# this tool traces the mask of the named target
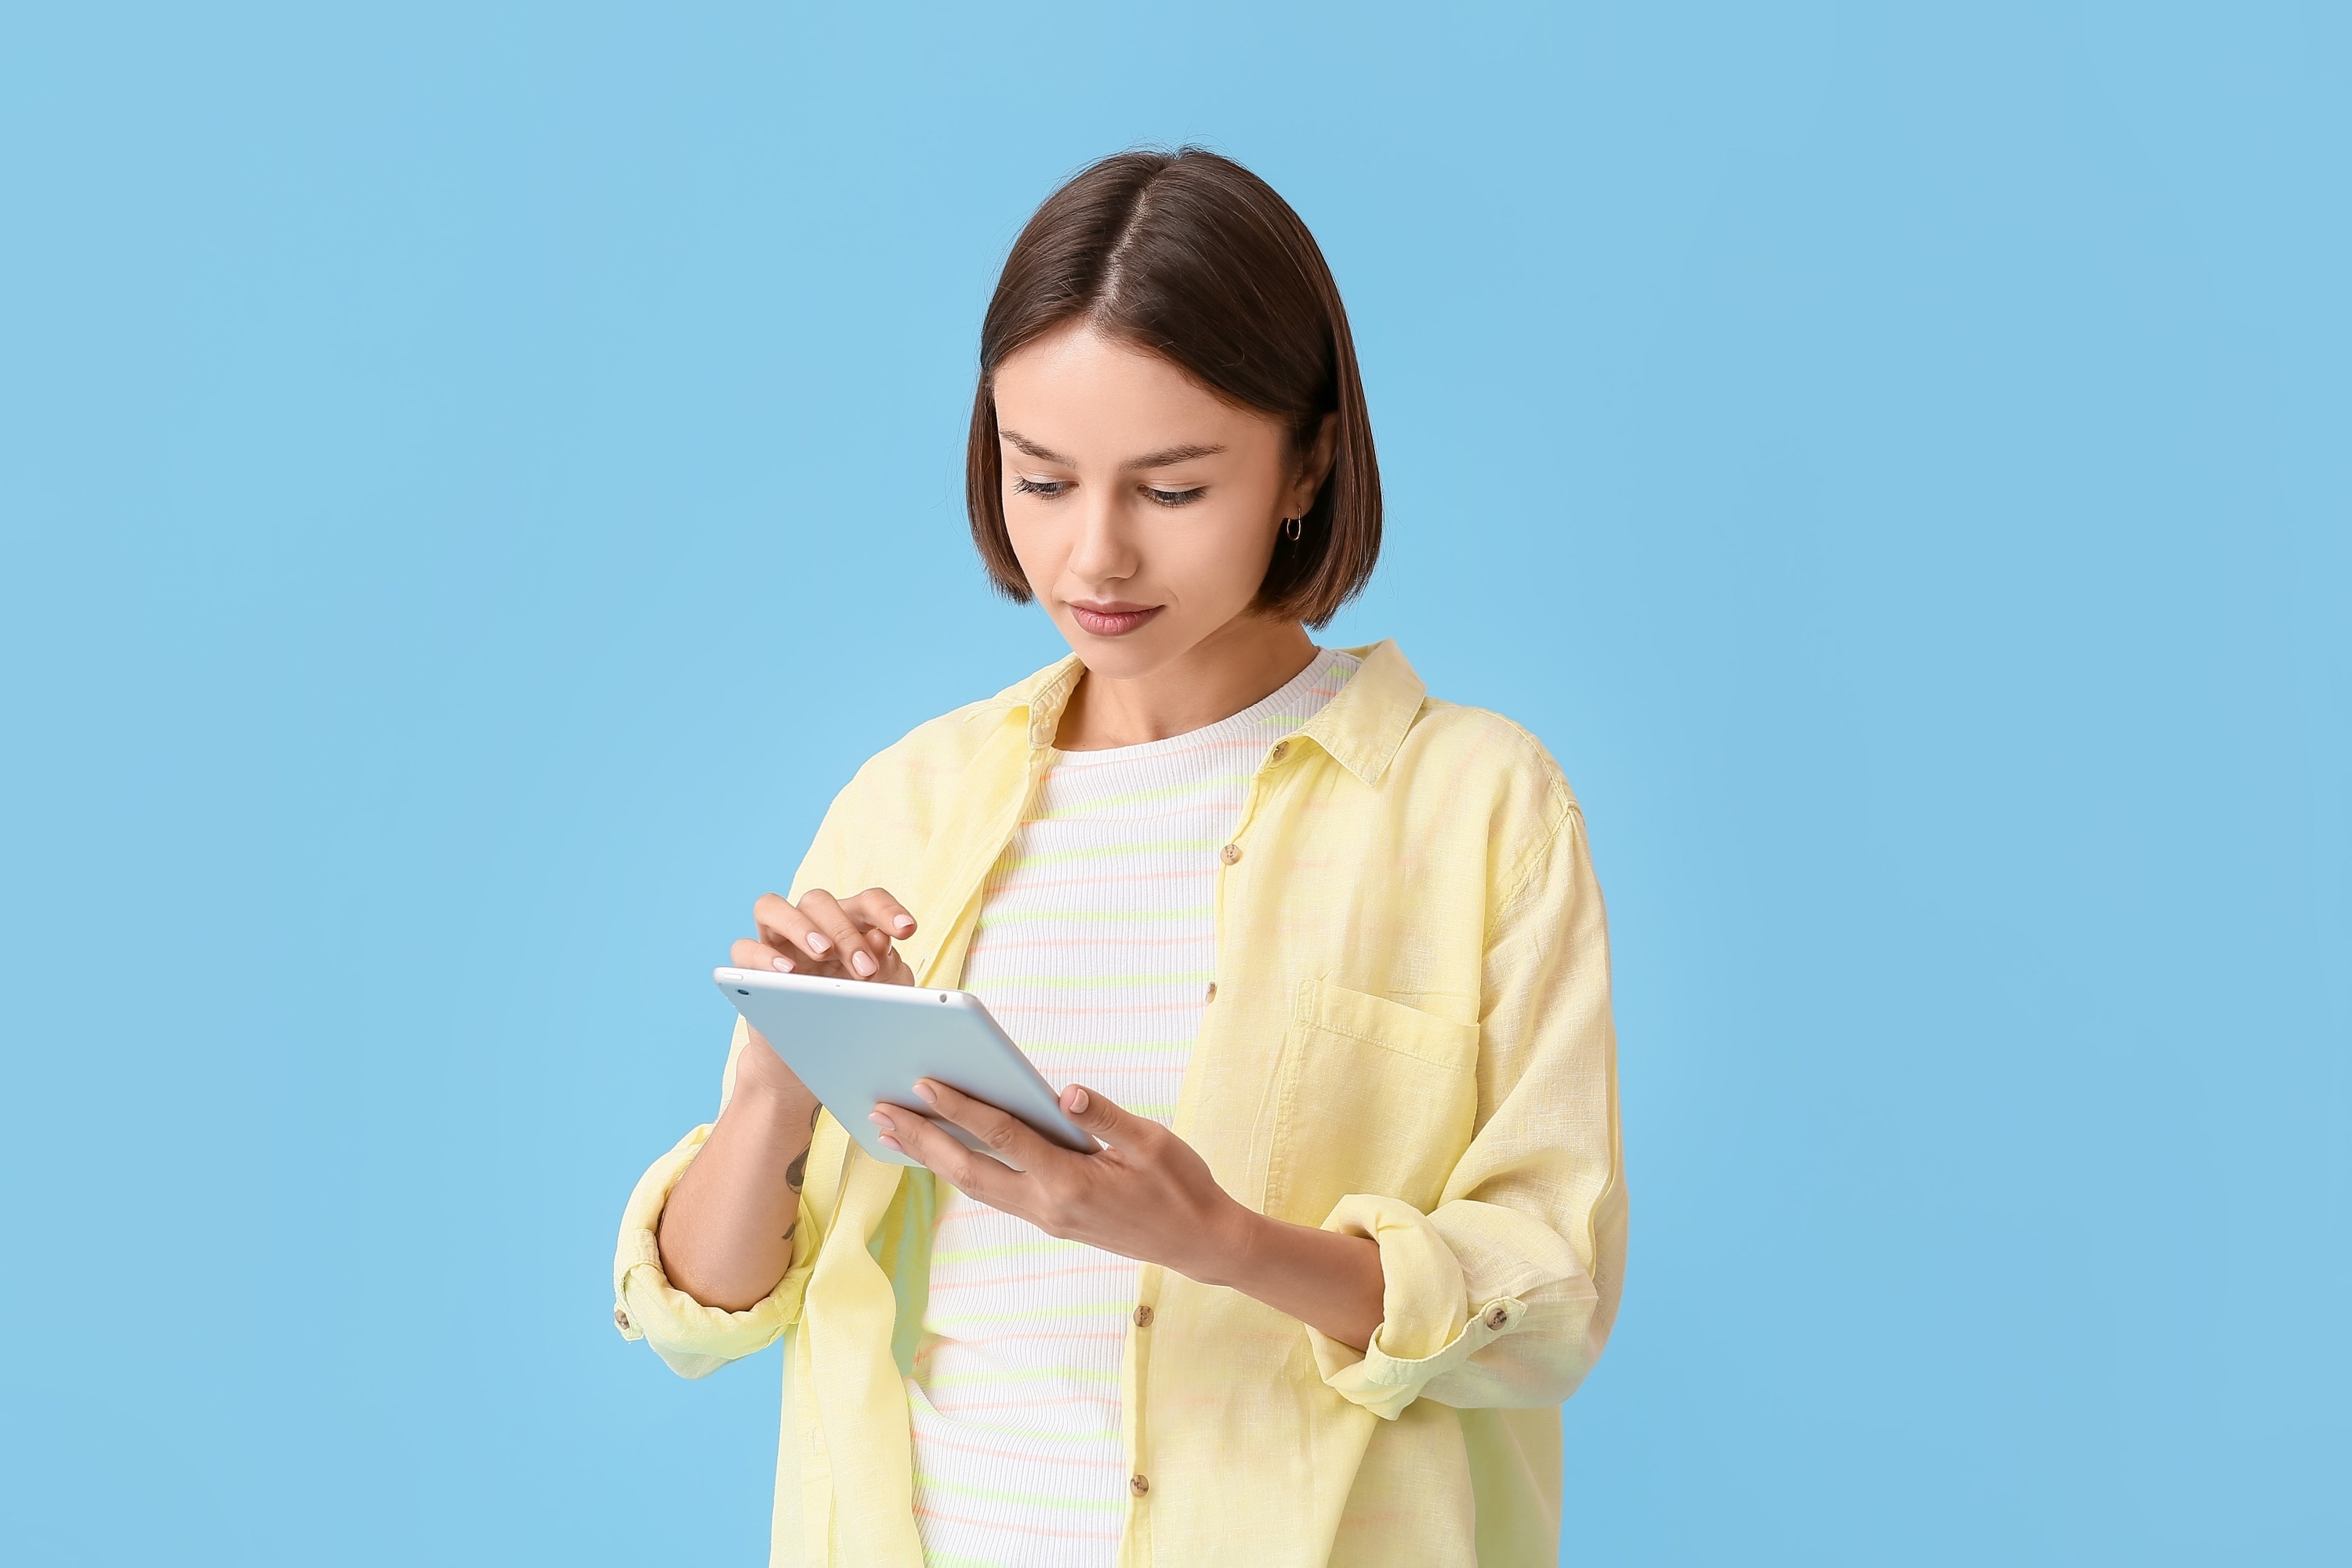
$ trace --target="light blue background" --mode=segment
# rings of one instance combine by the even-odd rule
[[[1351,304],[1383,455],[1392,533],[1379,583],[1330,637],[1398,637],[1437,693],[1514,715],[1553,748],[1583,796],[1614,920],[1634,1256],[1616,1342],[1567,1417],[1570,1563],[2322,1563],[2352,1555],[2347,1315],[2352,1076],[2352,30],[2337,5],[776,8],[12,6],[0,51],[1,1150],[11,1259],[0,1301],[0,1551],[16,1563],[755,1563],[765,1547],[775,1357],[689,1385],[611,1329],[607,1267],[618,1205],[641,1166],[710,1108],[729,1017],[703,977],[858,761],[927,715],[992,690],[1058,652],[1044,618],[991,600],[963,540],[959,472],[977,319],[1004,247],[1034,203],[1083,160],[1140,140],[1204,139],[1264,172],[1316,227]]]

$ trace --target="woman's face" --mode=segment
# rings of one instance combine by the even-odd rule
[[[1284,428],[1271,417],[1223,402],[1166,361],[1076,324],[1041,339],[1005,359],[993,378],[1009,541],[1034,595],[1089,669],[1115,680],[1143,677],[1183,656],[1246,614],[1265,576],[1282,521],[1310,506],[1329,458],[1318,452],[1301,473]]]

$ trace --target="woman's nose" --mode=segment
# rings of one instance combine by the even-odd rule
[[[1087,582],[1109,582],[1132,576],[1136,566],[1135,552],[1112,497],[1088,498],[1083,508],[1079,534],[1070,558],[1070,568],[1076,576]]]

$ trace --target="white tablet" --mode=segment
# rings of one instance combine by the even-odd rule
[[[1098,1142],[1069,1121],[1053,1089],[974,995],[965,993],[720,967],[712,973],[719,989],[867,1153],[881,1161],[910,1166],[918,1163],[884,1146],[867,1115],[881,1101],[922,1112],[912,1084],[928,1077],[1009,1112],[1053,1142],[1077,1152],[1093,1152]],[[974,1150],[993,1153],[960,1128],[941,1122],[943,1129]]]

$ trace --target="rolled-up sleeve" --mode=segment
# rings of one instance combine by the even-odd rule
[[[661,1217],[670,1195],[711,1132],[710,1123],[694,1129],[642,1175],[625,1207],[614,1265],[614,1323],[626,1340],[646,1340],[667,1364],[684,1377],[699,1378],[731,1362],[765,1349],[797,1321],[818,1238],[818,1226],[804,1195],[793,1234],[794,1250],[791,1266],[768,1298],[740,1312],[708,1307],[671,1284],[661,1265],[658,1238]],[[749,1033],[739,1020],[721,1087],[721,1107],[732,1090],[735,1063]]]
[[[794,1262],[769,1296],[743,1311],[728,1311],[705,1306],[670,1283],[660,1264],[658,1224],[669,1194],[709,1133],[709,1125],[698,1126],[643,1174],[625,1211],[614,1267],[614,1324],[627,1340],[646,1340],[667,1364],[683,1376],[697,1379],[772,1343],[797,1321],[814,1253],[805,1250],[796,1231]],[[808,1228],[804,1205],[802,1230]]]
[[[1391,1420],[1420,1396],[1457,1407],[1546,1406],[1568,1398],[1598,1360],[1612,1322],[1622,1286],[1626,1231],[1605,914],[1587,852],[1580,814],[1568,799],[1546,839],[1493,910],[1484,965],[1477,1122],[1438,1205],[1426,1215],[1397,1198],[1353,1194],[1337,1204],[1322,1228],[1370,1237],[1378,1245],[1384,1276],[1383,1322],[1362,1352],[1307,1329],[1320,1374],[1334,1393]]]

